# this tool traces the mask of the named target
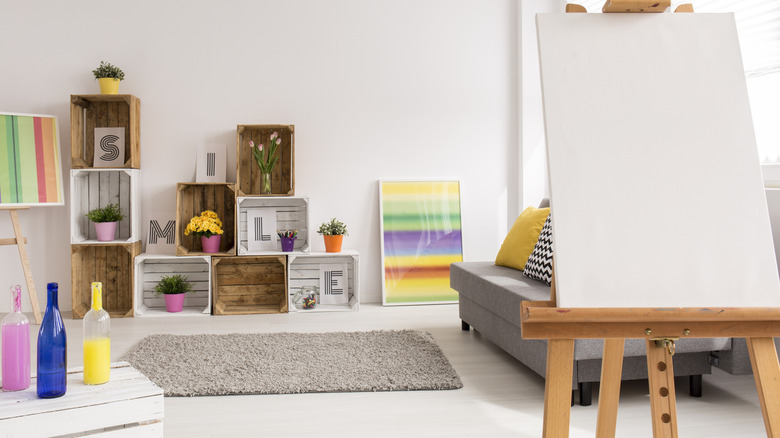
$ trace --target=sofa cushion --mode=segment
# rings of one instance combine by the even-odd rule
[[[450,268],[450,286],[462,295],[485,307],[494,313],[519,327],[520,323],[520,303],[525,300],[540,301],[550,300],[550,287],[543,282],[527,278],[519,271],[515,269],[499,266],[489,262],[461,262],[452,264]]]
[[[527,277],[545,282],[549,286],[552,280],[553,255],[551,219],[551,215],[548,215],[535,247],[528,259],[523,274]]]
[[[498,265],[516,269],[523,270],[528,259],[536,244],[545,221],[549,213],[549,208],[543,208],[527,207],[516,220],[506,237],[496,257],[495,264]]]

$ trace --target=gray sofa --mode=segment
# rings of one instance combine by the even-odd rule
[[[539,375],[544,376],[546,368],[547,340],[522,339],[520,316],[520,303],[525,300],[536,301],[546,301],[550,299],[550,287],[543,282],[527,278],[521,271],[496,265],[492,262],[463,262],[452,264],[450,270],[450,286],[459,292],[459,313],[464,331],[473,328]],[[682,339],[676,342],[676,351],[674,357],[674,371],[676,376],[689,376],[690,386],[689,392],[693,396],[701,396],[702,374],[711,374],[710,353],[715,352],[734,360],[733,355],[726,355],[732,344],[731,338],[711,338],[707,339]],[[596,339],[583,339],[575,341],[572,389],[579,390],[579,403],[586,406],[591,404],[592,383],[600,380],[603,341]],[[644,339],[628,339],[625,346],[622,380],[647,379],[646,347]],[[742,357],[734,361],[742,366]]]

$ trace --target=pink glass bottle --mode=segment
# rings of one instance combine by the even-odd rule
[[[2,390],[7,391],[15,391],[27,389],[30,385],[30,343],[29,322],[27,318],[21,311],[21,289],[19,285],[11,286],[12,312],[4,318],[0,324],[2,335]]]

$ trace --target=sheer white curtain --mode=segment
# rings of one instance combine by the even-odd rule
[[[759,152],[764,164],[780,164],[780,0],[692,0],[673,2],[671,10],[681,3],[692,3],[696,12],[704,13],[711,12],[733,12],[735,16],[745,68]],[[586,8],[590,12],[600,12],[605,0],[584,0],[580,2],[572,0]]]

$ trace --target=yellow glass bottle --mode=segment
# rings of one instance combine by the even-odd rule
[[[102,384],[109,381],[110,369],[110,316],[102,307],[102,282],[92,282],[92,307],[85,315],[83,319],[84,337],[83,347],[84,377],[84,383],[92,385]]]

